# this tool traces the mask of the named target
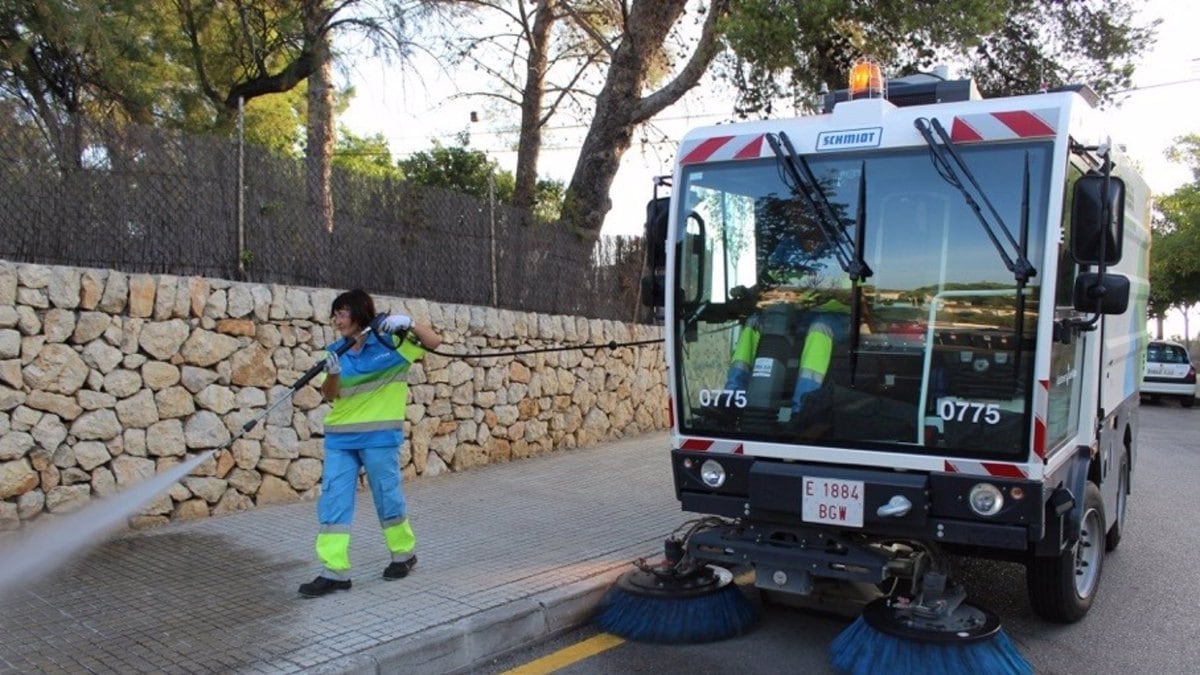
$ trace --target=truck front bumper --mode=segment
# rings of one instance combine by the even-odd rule
[[[1045,534],[1045,497],[1042,483],[1028,480],[936,472],[900,471],[792,462],[734,454],[676,451],[672,453],[677,495],[685,511],[737,519],[740,530],[709,534],[704,542],[722,550],[723,562],[751,563],[783,553],[790,559],[803,558],[806,566],[816,565],[821,571],[836,571],[834,563],[858,542],[913,540],[1009,551],[1025,551]],[[813,491],[813,485],[853,485],[853,490],[842,489],[851,499],[833,500],[831,507],[847,503],[862,516],[849,524],[821,521],[817,504],[806,505],[806,500],[832,501]],[[993,484],[1003,498],[1003,505],[991,516],[981,516],[969,506],[970,491],[979,483]],[[700,478],[704,460],[720,462],[726,479],[718,488],[711,487]],[[868,558],[850,561],[853,567],[862,566]],[[898,503],[908,505],[906,509],[888,508]],[[716,546],[711,537],[719,537],[723,544]],[[837,552],[833,559],[825,554],[829,549]],[[829,539],[829,546],[819,544]]]

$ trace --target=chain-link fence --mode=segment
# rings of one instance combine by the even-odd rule
[[[165,273],[337,288],[361,287],[374,292],[446,302],[624,320],[645,317],[636,302],[644,252],[641,237],[603,237],[596,241],[575,235],[561,225],[536,223],[527,213],[462,194],[334,169],[332,188],[335,213],[332,233],[322,227],[306,191],[304,162],[247,145],[242,156],[242,206],[238,204],[239,151],[236,142],[129,125],[77,124],[51,130],[0,119],[0,152],[0,259],[116,269],[131,272]]]

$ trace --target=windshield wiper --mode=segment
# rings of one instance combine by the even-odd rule
[[[995,247],[1007,269],[1014,274],[1019,289],[1037,272],[1025,255],[1025,246],[1018,243],[957,151],[949,135],[937,119],[918,118],[913,123],[928,145],[936,168],[943,179],[958,189]],[[995,220],[995,227],[988,219],[972,194],[963,183],[963,177],[969,182]],[[1017,254],[1014,261],[996,235],[996,228],[1002,232]],[[1024,188],[1028,193],[1028,182]],[[1023,231],[1022,240],[1027,236]]]
[[[1014,351],[1014,377],[1019,385],[1021,373],[1021,356],[1023,352],[1024,345],[1025,295],[1022,291],[1023,283],[1019,280],[1016,299],[1016,314],[1015,321],[1016,345]],[[1024,154],[1021,210],[1021,238],[1019,250],[1023,253],[1026,249],[1028,236],[1029,222],[1030,176],[1029,154],[1027,150]]]
[[[862,327],[858,325],[862,315],[862,284],[852,279],[853,288],[850,289],[850,388],[854,390],[858,386],[855,381],[858,377],[858,342],[862,332]],[[863,232],[866,228],[867,220],[867,163],[863,162],[858,172],[858,211],[855,224],[854,256],[856,260],[863,260]],[[866,273],[871,274],[869,268]]]
[[[857,236],[859,246],[850,240],[806,160],[797,153],[784,131],[777,134],[767,133],[766,138],[779,163],[785,170],[792,190],[804,196],[813,212],[822,234],[830,246],[839,265],[853,281],[863,280],[874,274],[861,255],[861,247],[863,223],[859,221]]]

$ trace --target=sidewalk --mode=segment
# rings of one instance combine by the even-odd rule
[[[418,544],[419,563],[410,578],[387,582],[379,575],[389,561],[368,492],[360,492],[352,542],[353,590],[315,599],[301,599],[295,588],[318,572],[311,548],[316,529],[314,502],[274,506],[117,537],[33,585],[0,601],[0,672],[41,673],[290,673],[443,673],[470,669],[509,649],[585,622],[614,579],[637,557],[659,555],[663,538],[686,519],[674,497],[669,465],[669,438],[664,432],[406,483],[406,495]]]

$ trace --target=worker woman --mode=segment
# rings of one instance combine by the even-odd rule
[[[320,527],[314,547],[323,569],[315,579],[298,587],[300,594],[309,598],[351,588],[349,546],[359,469],[364,467],[386,544],[391,554],[391,562],[382,573],[385,580],[405,578],[416,564],[415,539],[407,514],[401,483],[399,460],[408,390],[405,374],[413,363],[441,344],[441,337],[430,328],[414,323],[409,316],[398,314],[376,318],[373,300],[366,292],[357,289],[340,294],[332,303],[333,324],[342,337],[326,353],[326,376],[320,388],[333,407],[325,419],[325,452],[321,494],[316,508]],[[348,340],[354,344],[339,357],[336,352]]]

